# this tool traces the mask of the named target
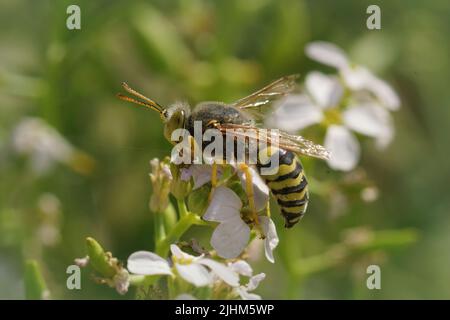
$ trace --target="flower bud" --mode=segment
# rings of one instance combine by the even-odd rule
[[[163,214],[164,218],[164,224],[165,230],[171,230],[171,228],[176,224],[178,217],[177,219],[177,214],[176,210],[172,204],[170,202]]]
[[[86,245],[89,258],[89,263],[93,268],[96,271],[103,277],[108,278],[114,277],[121,268],[117,259],[113,257],[110,252],[105,252],[101,245],[94,239],[89,236],[86,240]]]
[[[172,163],[170,165],[170,169],[172,174],[173,180],[172,182],[170,191],[174,196],[177,200],[183,200],[190,192],[192,188],[190,181],[190,179],[186,180],[182,178],[180,167]]]
[[[159,213],[163,212],[167,208],[169,201],[169,194],[171,186],[172,179],[172,175],[168,163],[168,159],[164,159],[164,161],[163,162],[156,158],[150,161],[151,169],[151,173],[149,174],[152,186],[153,191],[150,200],[149,206],[151,211]]]
[[[122,295],[128,291],[129,283],[129,273],[122,265],[117,258],[112,256],[111,252],[105,252],[103,248],[95,239],[88,237],[86,240],[86,244],[88,255],[86,258],[75,260],[78,266],[80,263],[84,266],[89,263],[90,266],[98,273],[100,277],[95,277],[96,281],[102,284],[106,284],[111,287],[116,289],[117,292]]]

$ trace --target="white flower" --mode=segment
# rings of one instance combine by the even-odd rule
[[[343,113],[343,121],[346,126],[354,131],[367,136],[375,138],[377,146],[380,148],[384,148],[391,142],[394,135],[394,131],[393,120],[389,111],[377,104],[369,102],[364,102],[358,105],[350,105]]]
[[[212,247],[216,250],[218,255],[224,258],[235,258],[242,252],[247,245],[250,237],[250,227],[241,219],[240,212],[242,207],[242,203],[238,196],[230,189],[221,185],[215,190],[210,204],[203,218],[204,220],[216,222],[221,222],[214,231],[211,240]]]
[[[246,253],[247,261],[252,262],[257,262],[261,260],[262,254],[261,254],[264,250],[264,242],[260,241],[252,241],[249,245],[246,250]]]
[[[250,236],[250,227],[245,223],[240,214],[242,207],[242,203],[239,197],[230,189],[223,186],[221,186],[215,189],[211,202],[203,218],[208,221],[220,222],[214,231],[211,240],[211,244],[216,251],[218,255],[224,258],[235,258],[244,250],[248,243]],[[259,216],[259,223],[264,234],[265,238],[264,242],[265,246],[266,257],[270,262],[274,263],[273,251],[278,244],[278,238],[274,223],[270,218],[263,216]],[[263,208],[260,203],[255,203],[257,210]]]
[[[325,148],[332,154],[327,162],[331,168],[338,170],[349,171],[357,165],[360,155],[360,147],[357,139],[351,130],[376,139],[377,146],[386,147],[392,139],[394,131],[392,118],[388,110],[371,100],[362,100],[360,96],[355,96],[343,111],[336,108],[340,101],[344,90],[337,77],[329,76],[319,72],[312,72],[306,75],[305,84],[306,94],[292,95],[278,102],[278,106],[269,121],[269,125],[294,132],[314,124],[325,123],[327,128],[324,144]],[[335,64],[341,63],[336,59]]]
[[[38,118],[26,118],[21,121],[13,131],[12,142],[13,147],[18,153],[30,156],[33,169],[39,172],[45,171],[56,161],[65,162],[69,161],[73,154],[74,149],[66,139],[53,128],[44,121]]]
[[[231,286],[237,286],[239,283],[239,278],[237,274],[226,266],[212,259],[206,258],[202,255],[197,257],[191,255],[184,252],[177,246],[173,244],[170,247],[172,254],[173,269],[169,264],[169,262],[154,253],[146,251],[139,251],[132,254],[128,259],[127,269],[134,274],[147,275],[169,275],[174,276],[173,267],[177,274],[185,280],[199,287],[212,284],[214,279],[213,274]]]
[[[309,126],[322,122],[325,116],[324,111],[332,108],[336,106],[342,97],[343,88],[337,77],[329,76],[319,72],[310,72],[305,79],[306,94],[301,94],[289,95],[283,99],[276,103],[273,116],[268,119],[269,125],[281,128],[290,132],[295,132]]]
[[[229,264],[229,268],[235,272],[239,274],[250,278],[246,285],[240,285],[239,287],[235,288],[236,292],[240,295],[243,300],[261,300],[261,296],[250,292],[256,289],[261,281],[264,280],[266,275],[264,273],[260,273],[256,275],[253,275],[253,271],[250,265],[246,261],[240,260]]]
[[[203,254],[197,257],[191,255],[184,252],[176,245],[171,245],[172,259],[178,273],[186,280],[198,286],[205,285],[211,281],[211,276],[205,267],[209,267],[213,274],[217,276],[226,283],[231,286],[236,286],[239,281],[237,274],[228,269],[226,266],[214,260],[208,258],[204,258]]]
[[[127,269],[131,272],[135,274],[142,275],[174,275],[169,264],[167,260],[164,259],[156,254],[152,252],[144,251],[138,251],[130,255],[127,262]]]
[[[391,110],[398,110],[400,106],[400,100],[397,94],[388,83],[377,77],[366,68],[362,66],[352,64],[343,50],[332,43],[319,41],[308,44],[305,51],[307,55],[312,59],[327,65],[334,67],[338,70],[348,87],[353,90],[366,90],[370,92],[387,108]]]
[[[360,147],[357,139],[346,127],[339,125],[332,125],[328,128],[323,145],[330,151],[331,156],[327,161],[330,167],[336,170],[349,171],[356,167],[360,156]]]
[[[211,180],[212,172],[212,166],[204,164],[200,165],[194,164],[186,168],[182,168],[181,179],[185,181],[189,180],[192,177],[194,181],[194,190],[202,186],[207,183]],[[253,167],[249,167],[250,173],[252,177],[252,185],[254,196],[255,206],[257,211],[264,209],[267,204],[268,199],[269,195],[269,189],[265,183],[257,172]],[[233,165],[239,178],[245,191],[246,188],[246,176],[244,171],[240,170],[238,165]],[[220,179],[223,173],[223,170],[221,166],[217,166],[217,179]]]
[[[269,217],[265,216],[260,216],[259,219],[265,238],[264,241],[265,253],[266,257],[269,261],[273,263],[274,262],[273,251],[277,246],[279,242],[279,239],[277,235],[276,228],[274,223]]]
[[[210,181],[211,181],[212,171],[212,166],[205,164],[193,164],[188,167],[181,169],[181,180],[188,181],[192,176],[194,183],[193,190],[197,189]],[[217,180],[222,176],[222,168],[219,166],[217,166]]]
[[[240,275],[246,276],[247,277],[251,277],[253,273],[253,269],[251,267],[246,261],[242,260],[237,260],[237,261],[230,263],[228,263],[229,268],[233,271]]]
[[[255,208],[257,212],[263,210],[267,205],[269,198],[269,194],[270,190],[264,181],[253,167],[249,167],[250,176],[252,177],[252,186],[254,198]],[[237,173],[241,181],[242,187],[246,191],[247,180],[246,182],[246,175],[243,171],[238,169]]]

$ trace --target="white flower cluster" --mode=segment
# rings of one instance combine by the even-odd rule
[[[145,251],[139,251],[134,253],[128,258],[127,267],[128,271],[133,274],[142,275],[165,275],[173,277],[179,277],[197,287],[209,286],[213,286],[219,283],[224,283],[229,286],[231,293],[244,299],[251,300],[261,299],[261,297],[251,292],[257,288],[259,284],[265,277],[264,272],[253,276],[253,270],[247,262],[240,260],[226,264],[221,263],[209,258],[206,258],[203,254],[199,256],[194,256],[182,251],[177,245],[171,244],[170,249],[172,254],[170,260],[166,260],[153,252]],[[240,275],[250,278],[246,284],[240,284]]]
[[[204,220],[219,223],[212,235],[211,240],[211,244],[219,256],[228,259],[235,258],[241,254],[249,243],[251,230],[249,226],[243,219],[241,215],[243,204],[238,195],[232,190],[225,186],[220,186],[215,189],[206,212],[203,217]],[[263,215],[258,215],[258,221],[260,226],[261,238],[264,238],[265,253],[266,257],[270,262],[274,263],[273,251],[277,246],[279,241],[274,222],[267,216]],[[255,208],[258,213],[266,208],[269,198],[269,189],[255,169],[249,168],[252,178],[252,185],[254,197]],[[206,183],[211,180],[211,166],[207,165],[192,165],[181,175],[185,179],[189,179],[192,175],[194,182],[194,190],[202,186]],[[236,172],[239,177],[244,191],[246,184],[246,175],[237,167]]]
[[[18,124],[13,133],[12,140],[13,147],[17,153],[30,156],[32,168],[38,172],[43,172],[50,168],[54,162],[66,162],[70,160],[74,152],[73,146],[57,131],[42,119],[36,118],[25,118]]]
[[[400,109],[400,100],[394,90],[384,81],[378,78],[365,67],[352,64],[342,50],[333,44],[325,42],[313,42],[306,46],[306,55],[312,59],[337,69],[338,75],[329,75],[314,71],[307,74],[305,81],[305,92],[297,95],[291,95],[280,101],[273,114],[268,120],[268,125],[291,132],[296,132],[311,125],[320,124],[327,128],[324,145],[331,153],[331,158],[327,161],[330,167],[337,170],[348,171],[352,169],[357,165],[360,155],[360,148],[357,137],[351,131],[374,138],[378,147],[385,148],[392,140],[394,133],[393,121],[390,112]]]
[[[39,174],[46,173],[56,163],[62,163],[68,166],[77,172],[83,174],[87,174],[91,172],[96,162],[88,155],[75,147],[62,135],[53,127],[43,119],[32,117],[26,117],[19,122],[13,131],[11,141],[12,147],[16,153],[28,157],[32,170]]]

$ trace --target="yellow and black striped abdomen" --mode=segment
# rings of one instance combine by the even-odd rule
[[[275,156],[278,158],[278,169],[272,174],[264,174],[264,170],[260,170],[261,175],[270,189],[280,206],[281,213],[285,220],[285,227],[290,228],[300,221],[306,210],[308,202],[308,184],[301,164],[299,160],[293,152],[288,151],[271,147],[271,151],[265,150],[260,151],[270,155],[272,162]],[[270,162],[265,164],[259,164],[260,169],[267,168],[272,164]]]

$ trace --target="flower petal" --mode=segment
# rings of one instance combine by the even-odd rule
[[[392,126],[381,135],[380,134],[377,138],[376,136],[376,147],[381,150],[385,149],[392,141],[394,136],[394,130],[393,126]]]
[[[239,274],[244,276],[251,277],[253,273],[253,271],[251,267],[246,261],[243,260],[239,260],[235,262],[229,264],[229,268],[235,272]]]
[[[206,258],[202,258],[197,262],[208,267],[221,279],[226,283],[231,286],[235,287],[239,285],[239,278],[238,274],[231,269],[225,265],[214,260]]]
[[[368,85],[367,89],[373,92],[383,105],[389,109],[393,111],[400,109],[400,99],[395,91],[388,83],[381,79],[373,76]]]
[[[360,149],[358,141],[354,135],[346,128],[343,126],[333,125],[328,128],[326,135],[324,144],[325,148],[329,150],[331,154],[330,159],[326,161],[332,169],[346,171],[353,169],[357,164],[360,154]]]
[[[228,259],[237,257],[240,253],[244,250],[248,243],[250,235],[250,229],[246,223],[242,220],[240,216],[236,216],[222,223],[218,226],[216,228],[212,235],[211,242],[212,247],[216,250],[218,255],[224,258]]]
[[[250,173],[252,177],[252,184],[254,196],[254,200],[256,211],[258,212],[262,210],[266,207],[269,197],[269,188],[259,174],[253,167],[249,167]],[[238,169],[238,173],[243,189],[246,190],[246,175],[242,170]]]
[[[321,63],[334,67],[338,69],[344,68],[348,65],[348,61],[347,57],[345,53],[342,49],[335,45],[331,43],[322,41],[310,42],[306,47],[305,52],[308,57]]]
[[[248,259],[247,260],[251,262],[257,262],[261,260],[264,244],[264,243],[265,242],[256,240],[257,241],[251,241],[246,250],[246,255],[247,253]]]
[[[355,131],[365,135],[377,138],[381,138],[392,137],[393,128],[392,119],[389,111],[379,105],[373,104],[358,105],[360,106],[349,107],[343,114],[343,119],[346,126]]]
[[[311,100],[307,95],[289,95],[275,104],[274,108],[275,110],[271,116],[267,119],[267,126],[269,127],[281,129],[293,133],[299,130],[314,124],[320,123],[323,118],[323,113]]]
[[[191,174],[193,178],[194,182],[193,190],[199,188],[210,181],[211,181],[212,171],[212,166],[210,165],[205,164],[199,165],[194,164],[190,166],[192,169]],[[222,176],[222,171],[220,167],[218,167],[217,170],[217,177],[218,179]]]
[[[241,288],[237,288],[237,291],[240,296],[242,300],[261,300],[261,296],[260,296],[256,294],[250,293],[243,287],[239,287]]]
[[[173,275],[170,267],[168,262],[164,259],[157,255],[151,252],[145,251],[139,251],[130,255],[127,262],[127,269],[132,273],[142,275],[157,275],[161,274]]]
[[[373,77],[372,73],[366,68],[362,66],[350,66],[341,70],[340,70],[343,78],[348,87],[353,90],[362,90],[367,88],[367,84],[370,82]]]
[[[343,88],[337,77],[331,76],[326,75],[320,72],[313,71],[307,74],[305,81],[306,88],[313,98],[317,104],[319,106],[323,109],[327,109],[336,105],[342,97],[344,89]]]
[[[207,221],[224,222],[235,217],[240,217],[240,211],[242,207],[242,203],[239,197],[232,190],[224,186],[220,186],[215,189],[213,194],[212,199],[205,214],[204,213],[203,219]]]
[[[180,179],[183,181],[189,181],[192,176],[193,172],[193,169],[194,165],[192,165],[188,167],[184,167],[180,169],[181,175],[180,174]]]
[[[187,253],[183,252],[177,245],[173,244],[171,244],[170,247],[171,252],[173,256],[177,259],[190,260],[194,261],[199,259],[203,257],[203,255],[196,257]]]
[[[199,264],[195,263],[187,264],[177,264],[176,262],[175,267],[178,273],[182,278],[198,287],[205,286],[212,283],[212,278],[210,274],[207,269],[203,266]]]
[[[279,240],[276,229],[275,225],[271,219],[269,217],[265,216],[260,216],[259,218],[261,225],[263,231],[265,236],[264,244],[265,248],[265,253],[266,257],[270,262],[274,263],[273,251],[277,246],[279,242]]]
[[[366,90],[370,92],[375,95],[380,102],[386,107],[391,110],[398,110],[400,106],[400,99],[397,94],[388,83],[381,79],[375,76],[371,71],[364,67],[360,66],[355,66],[342,69],[341,73],[346,83],[351,89],[356,90]]]
[[[247,291],[252,291],[256,289],[259,285],[261,281],[265,279],[266,276],[265,273],[260,273],[256,275],[251,277],[249,280],[248,284],[246,286]]]

